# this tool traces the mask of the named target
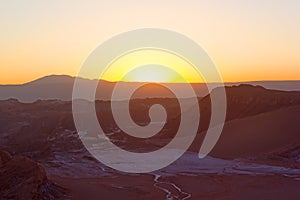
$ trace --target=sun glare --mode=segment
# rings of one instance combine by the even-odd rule
[[[131,82],[129,81],[142,82],[186,82],[184,78],[179,74],[175,71],[168,67],[160,65],[149,64],[147,65],[143,65],[128,72],[122,79],[124,81]]]
[[[162,50],[152,49],[146,49],[131,52],[120,57],[113,62],[111,64],[102,76],[101,79],[110,81],[145,82],[203,82],[203,80],[192,65],[182,58],[174,54]]]

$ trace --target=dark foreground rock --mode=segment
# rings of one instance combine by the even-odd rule
[[[28,158],[21,156],[11,156],[7,151],[0,150],[0,199],[36,199],[67,199],[67,191],[63,188],[56,185],[47,179],[46,173],[43,166],[33,161]]]

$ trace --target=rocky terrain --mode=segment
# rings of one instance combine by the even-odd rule
[[[59,186],[48,180],[45,170],[42,165],[39,164],[26,157],[22,156],[11,156],[7,151],[0,150],[0,195],[1,199],[45,199],[49,200],[60,199],[64,199],[68,198],[68,194],[67,190]]]
[[[1,195],[15,195],[17,188],[20,194],[33,195],[28,198],[47,199],[60,197],[69,198],[64,188],[69,192],[72,199],[99,199],[99,197],[117,199],[173,199],[281,199],[297,199],[300,194],[298,190],[300,183],[299,153],[300,137],[299,119],[300,111],[300,92],[295,92],[269,90],[258,86],[241,85],[226,88],[228,110],[224,130],[218,143],[207,158],[200,160],[197,156],[203,137],[206,132],[210,117],[210,96],[199,98],[201,113],[200,127],[195,141],[185,155],[167,168],[148,174],[128,174],[118,172],[105,166],[93,158],[82,145],[75,128],[72,115],[72,103],[68,101],[54,100],[41,100],[30,103],[22,103],[14,99],[0,101],[0,147],[11,153],[13,157],[6,153],[1,153],[1,160],[12,160],[1,165],[1,173],[9,171],[8,175],[2,176],[0,181]],[[112,118],[109,101],[97,101],[95,105],[99,121],[109,138],[122,148],[134,151],[149,151],[165,145],[173,137],[178,125],[179,115],[178,103],[176,99],[170,98],[154,98],[150,99],[136,99],[131,101],[131,110],[132,118],[140,125],[146,124],[149,120],[147,113],[150,106],[157,103],[162,104],[166,109],[169,117],[165,126],[158,136],[144,140],[137,140],[127,136],[117,127]],[[19,186],[15,187],[8,181],[19,176],[23,176]],[[20,166],[30,166],[19,170]],[[14,167],[13,163],[21,163]]]

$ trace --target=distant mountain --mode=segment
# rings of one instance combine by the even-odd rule
[[[300,80],[293,80],[289,81],[261,81],[243,82],[237,84],[247,84],[255,86],[261,86],[267,89],[277,90],[288,91],[300,91]],[[226,83],[227,86],[238,85],[235,83]]]
[[[8,99],[13,98],[17,99],[22,102],[33,102],[37,100],[48,100],[53,99],[68,101],[72,100],[72,93],[75,77],[68,76],[64,75],[50,75],[52,76],[47,76],[28,83],[17,85],[0,85],[0,100],[4,100]],[[96,94],[96,100],[107,100],[111,99],[111,95],[114,87],[116,83],[102,80],[96,80],[82,79],[82,82],[86,88],[98,81],[98,86]],[[162,87],[154,83],[150,83],[153,87],[142,87],[134,98],[146,98],[151,97],[166,98],[170,98],[175,96],[172,93],[168,92]],[[143,83],[131,82],[121,82],[122,92],[126,93],[126,90],[137,86],[142,86]],[[201,96],[207,93],[205,84],[200,84],[196,86],[197,96]],[[185,93],[186,93],[184,89],[187,85],[174,83],[167,84],[172,87],[178,87],[182,88],[181,92],[181,96],[186,96]]]
[[[0,85],[0,100],[4,100],[14,98],[22,102],[33,102],[37,100],[45,100],[54,99],[68,101],[72,99],[72,91],[75,78],[67,75],[51,75],[33,81],[28,83],[17,85]],[[284,90],[289,91],[300,91],[300,81],[259,81],[257,82],[249,82],[246,84],[263,86],[268,89]],[[172,93],[168,92],[162,87],[156,84],[155,87],[142,87],[134,97],[137,98],[148,98],[150,97],[167,98],[175,97]],[[116,83],[101,80],[97,83],[100,83],[96,93],[96,99],[101,100],[106,100],[110,99],[114,87]],[[196,96],[202,97],[208,94],[207,86],[203,83],[193,83],[192,86],[196,92]],[[170,87],[179,87],[181,92],[180,96],[189,97],[186,93],[185,87],[188,86],[184,83],[163,83],[163,85]],[[142,83],[132,82],[121,82],[124,93],[130,88],[143,85]],[[85,85],[84,87],[89,87],[90,84],[99,81],[95,80],[82,79]],[[225,83],[229,86],[242,84],[244,83]],[[219,84],[213,83],[209,84],[214,88]]]

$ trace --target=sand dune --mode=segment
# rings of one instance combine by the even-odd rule
[[[293,107],[283,108],[278,110],[257,115],[241,119],[237,119],[226,123],[220,139],[210,155],[225,158],[248,157],[254,157],[261,154],[269,153],[272,151],[279,150],[280,148],[287,147],[296,143],[300,143],[300,106],[291,106]]]

